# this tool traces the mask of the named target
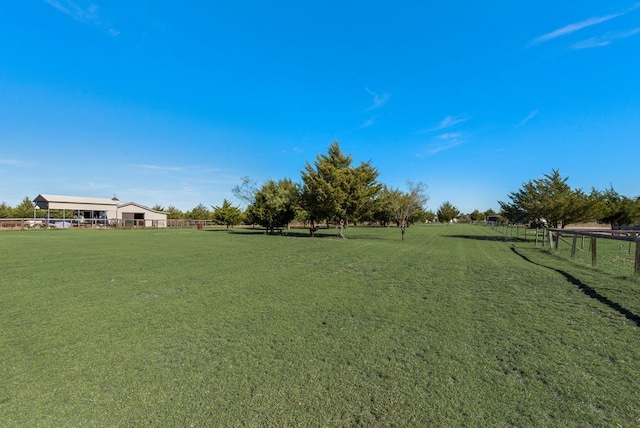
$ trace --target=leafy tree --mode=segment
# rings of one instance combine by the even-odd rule
[[[295,217],[300,198],[300,192],[299,187],[289,179],[283,179],[277,182],[273,180],[268,180],[261,188],[257,190],[254,197],[254,202],[247,209],[247,215],[250,220],[264,227],[268,228],[272,234],[275,227],[286,227]]]
[[[364,162],[358,167],[351,167],[352,157],[348,155],[344,155],[340,149],[338,142],[334,142],[329,146],[327,155],[319,154],[313,165],[306,163],[305,168],[301,173],[303,182],[302,189],[302,207],[307,213],[312,225],[322,221],[335,221],[342,219],[349,221],[359,221],[373,216],[373,210],[374,200],[382,187],[376,180],[379,172],[368,162]]]
[[[507,219],[510,224],[521,223],[531,220],[538,221],[540,220],[533,218],[529,216],[527,212],[516,203],[509,203],[501,201],[498,201],[501,207],[500,216]]]
[[[492,209],[490,208],[483,213],[485,218],[490,216],[494,216],[498,214]]]
[[[6,202],[2,201],[0,204],[0,218],[7,218],[11,217],[11,208]]]
[[[485,214],[476,209],[470,215],[471,220],[474,221],[481,221],[485,219]]]
[[[211,213],[206,206],[201,203],[195,207],[190,211],[185,214],[186,219],[201,220],[207,220],[211,218]]]
[[[376,181],[379,173],[369,162],[363,162],[362,164],[348,171],[348,176],[347,199],[343,205],[346,219],[350,219],[354,222],[361,221],[366,221],[372,219],[375,198],[381,190],[382,185]]]
[[[585,193],[580,189],[570,191],[572,192],[568,195],[567,204],[561,218],[561,223],[563,228],[570,224],[593,220],[597,219],[601,211],[600,210],[599,202],[601,195],[596,189],[592,189],[590,194]]]
[[[256,210],[255,210],[253,205],[249,205],[244,211],[243,213],[243,217],[245,224],[248,224],[254,226],[260,223],[260,221],[256,214]]]
[[[32,218],[34,215],[34,205],[27,195],[21,202],[21,203],[15,207],[11,211],[11,217],[16,218]]]
[[[164,207],[160,206],[162,205],[157,204],[155,205],[151,208],[151,209],[155,211],[165,212],[163,211],[165,211]]]
[[[404,240],[406,228],[410,223],[416,219],[416,216],[425,212],[425,206],[428,200],[426,193],[426,186],[422,183],[417,183],[409,182],[407,193],[398,189],[394,189],[388,190],[389,209],[394,220],[401,230],[402,241]]]
[[[611,187],[600,194],[598,202],[599,220],[605,223],[610,224],[612,229],[616,228],[620,228],[625,225],[632,225],[640,219],[640,198],[632,199],[628,197],[621,195]]]
[[[424,213],[424,220],[429,222],[433,222],[436,218],[438,216],[434,212],[430,210],[426,210]]]
[[[456,218],[460,215],[459,210],[448,201],[444,201],[439,207],[437,213],[438,218],[440,222],[445,222],[447,223]]]
[[[248,205],[253,204],[255,200],[255,196],[258,190],[256,181],[252,180],[247,176],[241,177],[242,183],[241,185],[236,185],[232,190],[233,195],[238,199],[244,202]]]
[[[391,202],[392,203],[391,197],[392,198],[395,191],[391,190],[385,185],[383,185],[382,189],[374,200],[372,207],[372,219],[378,222],[385,227],[395,220],[392,210]]]
[[[215,206],[213,208],[212,218],[216,224],[225,225],[228,230],[230,226],[234,226],[240,224],[242,221],[243,214],[241,210],[237,207],[232,206],[230,202],[224,199],[221,207]]]
[[[171,205],[169,205],[165,212],[167,213],[167,218],[170,219],[180,219],[184,218],[184,214],[182,211],[175,207]]]
[[[460,213],[457,217],[457,222],[460,223],[472,223],[471,215],[469,214]]]
[[[568,224],[592,219],[594,214],[593,207],[594,193],[588,196],[581,190],[573,190],[567,183],[569,177],[562,177],[558,170],[553,169],[551,174],[546,174],[540,179],[531,180],[523,185],[517,192],[512,192],[508,195],[511,202],[499,202],[502,209],[502,214],[512,222],[534,221],[554,227],[560,226],[564,227]]]

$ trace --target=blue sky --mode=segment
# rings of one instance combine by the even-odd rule
[[[425,182],[433,211],[447,199],[464,212],[499,208],[497,203],[525,182],[558,168],[573,188],[614,188],[623,195],[640,196],[640,168],[637,163],[640,135],[640,3],[632,1],[406,1],[382,2],[360,1],[186,1],[26,0],[0,3],[0,200],[13,206],[40,193],[103,197],[188,210],[199,204],[220,205],[245,175],[255,180],[290,178],[299,182],[301,170],[336,139],[356,163],[370,160],[380,173],[380,181],[402,189],[407,181]]]

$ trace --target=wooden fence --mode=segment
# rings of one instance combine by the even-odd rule
[[[181,228],[200,228],[216,226],[212,220],[201,220],[171,219],[165,221],[161,220],[139,219],[87,219],[79,220],[71,218],[64,219],[22,218],[6,218],[0,220],[0,230],[33,229],[59,229],[82,228],[154,228],[162,227]]]
[[[593,266],[606,266],[607,270],[612,269],[616,270],[633,268],[634,276],[640,277],[640,230],[621,230],[586,228],[567,228],[563,229],[555,228],[530,228],[520,225],[492,225],[492,229],[502,234],[505,240],[514,240],[522,242],[528,242],[550,248],[560,254],[564,254],[568,257]]]
[[[591,264],[594,268],[597,264],[598,254],[598,239],[603,240],[609,240],[629,243],[628,253],[632,255],[632,247],[635,242],[634,267],[634,276],[640,276],[640,230],[634,230],[589,229],[559,229],[551,228],[547,230],[548,236],[548,243],[552,249],[559,250],[562,241],[570,248],[570,257],[575,259],[578,249],[584,250],[584,240],[588,238],[588,250],[591,256]],[[578,247],[578,238],[581,238],[580,247]],[[618,248],[622,249],[621,244]]]

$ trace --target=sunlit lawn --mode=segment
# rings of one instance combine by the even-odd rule
[[[288,236],[267,236],[252,230],[106,230],[20,231],[0,233],[0,426],[585,426],[637,426],[640,422],[640,282],[629,277],[614,276],[517,241],[506,240],[490,228],[467,225],[427,225],[409,227],[405,242],[396,228],[350,227],[345,240],[335,239],[335,229],[321,230],[315,239],[303,230],[290,232]]]

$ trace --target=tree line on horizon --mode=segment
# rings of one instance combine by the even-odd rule
[[[612,186],[602,191],[594,188],[588,193],[581,189],[573,189],[568,183],[568,177],[562,177],[558,169],[553,169],[550,174],[545,174],[540,178],[530,180],[522,185],[519,189],[508,194],[508,201],[498,201],[501,208],[501,216],[511,224],[526,223],[535,223],[545,226],[556,228],[563,228],[571,224],[595,222],[608,225],[613,229],[618,229],[635,225],[640,219],[640,196],[632,198],[619,194]]]
[[[634,224],[640,220],[640,197],[631,198],[620,194],[611,187],[603,191],[593,188],[590,193],[569,187],[568,177],[561,177],[559,170],[524,183],[521,188],[508,194],[508,201],[498,201],[501,212],[475,210],[468,214],[463,214],[449,201],[442,203],[436,212],[427,209],[426,184],[409,182],[405,190],[388,186],[378,181],[378,170],[368,161],[353,167],[353,157],[342,153],[337,141],[328,146],[328,154],[318,154],[314,162],[305,164],[299,184],[288,178],[276,180],[270,179],[261,185],[247,177],[242,177],[242,183],[232,189],[233,196],[247,205],[244,210],[224,198],[222,205],[209,208],[201,203],[192,209],[184,212],[171,205],[166,209],[159,205],[152,206],[153,210],[166,212],[169,219],[209,220],[228,228],[240,224],[259,225],[273,232],[277,228],[288,227],[293,221],[309,226],[312,235],[318,227],[337,223],[395,225],[400,228],[404,239],[406,227],[415,222],[435,221],[449,222],[455,219],[468,222],[482,221],[489,217],[502,223],[516,224],[533,223],[551,227],[560,227],[583,222],[598,222],[617,228]],[[33,202],[27,197],[14,209],[4,202],[0,203],[0,218],[28,218],[34,215]],[[51,216],[55,217],[58,213],[52,210]]]

